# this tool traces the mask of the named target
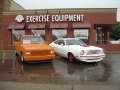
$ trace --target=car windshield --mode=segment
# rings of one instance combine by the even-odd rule
[[[69,39],[71,40],[66,40],[66,45],[86,45],[82,40],[76,39]]]
[[[21,42],[24,44],[37,44],[44,43],[44,39],[40,36],[24,36],[23,38],[22,36]]]

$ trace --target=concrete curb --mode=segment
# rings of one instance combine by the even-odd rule
[[[2,52],[9,53],[14,53],[14,50],[0,50],[0,53],[4,53]]]
[[[0,81],[0,90],[120,90],[120,86],[106,86],[98,85],[100,86],[96,85],[97,86],[89,85],[60,85],[46,84],[40,84],[26,83],[22,83],[8,82],[4,82]]]

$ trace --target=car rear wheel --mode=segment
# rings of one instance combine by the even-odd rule
[[[75,58],[73,54],[71,52],[69,55],[68,53],[68,58],[71,63],[75,61]]]

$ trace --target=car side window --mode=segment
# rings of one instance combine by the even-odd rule
[[[54,43],[57,44],[60,42],[57,40],[55,40]]]
[[[58,45],[65,45],[65,44],[64,40],[59,40]]]

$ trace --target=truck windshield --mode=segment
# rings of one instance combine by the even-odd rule
[[[26,44],[37,44],[44,43],[45,42],[43,38],[40,36],[24,36],[23,38],[22,36],[21,43]]]

